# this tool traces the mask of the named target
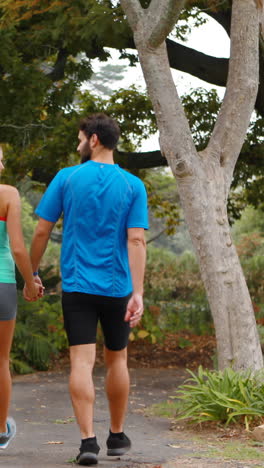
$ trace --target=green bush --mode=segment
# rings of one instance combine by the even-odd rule
[[[264,281],[263,277],[264,257],[264,221],[263,212],[260,208],[256,209],[249,205],[243,212],[240,220],[237,220],[234,225],[232,230],[234,239],[249,289],[250,294],[254,303],[256,313],[262,304],[260,316],[257,312],[257,317],[264,316],[264,309],[263,305],[264,301]]]
[[[201,423],[212,421],[228,424],[243,421],[247,430],[253,421],[261,422],[264,418],[264,390],[263,371],[254,374],[249,371],[239,373],[229,368],[223,371],[214,371],[204,370],[200,365],[197,375],[188,369],[191,377],[184,382],[178,389],[175,397],[181,401],[181,410],[177,417],[178,420],[187,419],[193,423]]]
[[[205,295],[194,294],[190,298],[188,302],[182,301],[175,301],[170,303],[166,303],[162,308],[161,316],[159,321],[161,328],[165,331],[172,331],[177,332],[183,330],[187,330],[192,333],[199,335],[208,334],[212,334],[213,327],[210,309]]]
[[[141,325],[134,330],[133,338],[146,338],[153,342],[162,340],[167,332],[177,332],[184,329],[197,334],[212,333],[212,321],[208,303],[201,280],[199,270],[195,256],[191,251],[185,251],[182,255],[177,256],[165,249],[160,249],[150,246],[148,249],[148,255],[145,279],[145,295],[144,300],[145,310]]]
[[[148,254],[145,281],[145,319],[136,331],[135,336],[139,333],[143,337],[144,331],[146,338],[152,341],[161,340],[167,332],[176,332],[184,330],[197,334],[211,334],[213,330],[213,323],[209,306],[201,279],[197,262],[194,253],[186,250],[183,254],[177,256],[168,250],[154,247],[151,244],[148,248]],[[262,213],[251,208],[246,210],[241,219],[234,224],[233,232],[242,266],[253,302],[256,318],[264,325],[264,281],[263,277],[264,261],[264,252],[263,221]]]
[[[32,303],[24,301],[20,292],[18,298],[18,315],[11,355],[11,367],[14,372],[19,373],[27,373],[34,370],[47,370],[50,364],[51,356],[67,348],[67,338],[63,326],[63,322],[60,299],[55,295],[46,296],[38,301]]]
[[[261,346],[262,346],[263,349],[264,345],[264,326],[259,324],[258,323],[257,328],[258,332]]]

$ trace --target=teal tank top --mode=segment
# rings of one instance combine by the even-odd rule
[[[0,218],[0,283],[16,283],[15,272],[15,266],[13,258],[10,250],[9,239],[6,227],[6,218]]]

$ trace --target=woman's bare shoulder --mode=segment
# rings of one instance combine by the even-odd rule
[[[13,186],[5,184],[0,184],[0,193],[4,195],[5,194],[12,195],[12,194],[16,196],[20,194],[19,193],[17,189]]]

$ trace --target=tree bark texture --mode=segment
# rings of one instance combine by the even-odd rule
[[[218,161],[207,157],[196,160],[194,170],[194,176],[178,180],[179,194],[194,247],[198,258],[202,279],[204,283],[214,322],[217,344],[218,365],[220,369],[227,367],[232,367],[237,370],[250,368],[257,369],[263,366],[262,357],[251,300],[236,250],[232,242],[226,208],[225,184],[223,171]]]
[[[138,2],[137,7],[134,0],[134,9],[133,24],[134,38],[148,90],[155,112],[160,134],[161,152],[166,158],[177,181],[181,203],[197,255],[214,322],[217,341],[218,363],[220,369],[231,366],[237,370],[249,368],[256,370],[263,367],[263,361],[252,304],[236,250],[232,242],[226,209],[227,199],[234,168],[244,139],[256,98],[258,75],[258,12],[254,0],[233,0],[232,50],[226,94],[214,132],[206,150],[198,154],[195,148],[188,123],[172,78],[165,41],[155,48],[149,39],[151,35],[151,27],[146,21],[142,21],[142,11]],[[121,0],[125,12],[129,0]],[[148,36],[148,25],[150,32]]]

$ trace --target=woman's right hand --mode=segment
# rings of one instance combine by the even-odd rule
[[[36,301],[39,298],[43,296],[43,289],[42,285],[35,281],[33,281],[29,283],[25,283],[23,290],[23,293],[24,299],[30,302]]]

